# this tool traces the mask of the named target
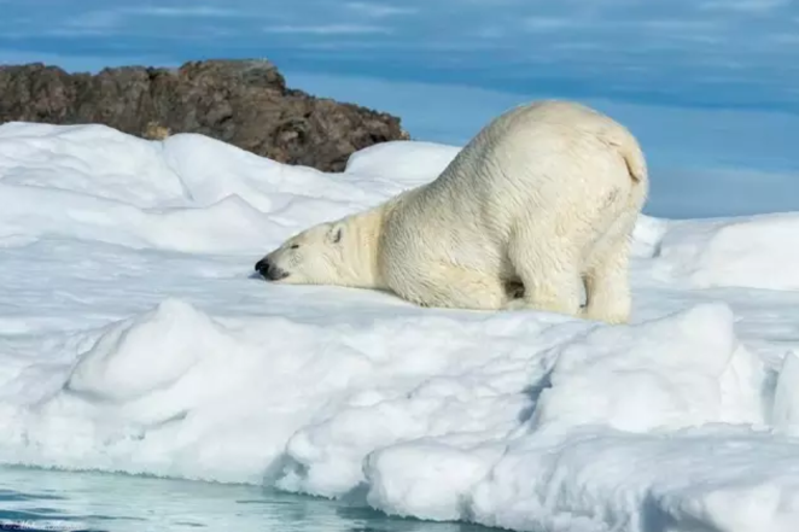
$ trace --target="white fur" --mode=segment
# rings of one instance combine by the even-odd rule
[[[648,194],[647,164],[638,142],[626,128],[599,112],[576,103],[548,100],[517,107],[496,118],[465,146],[435,181],[402,193],[373,208],[330,223],[321,224],[296,235],[264,258],[289,274],[281,283],[314,283],[389,290],[411,302],[424,306],[472,309],[532,308],[617,323],[628,321],[631,305],[628,272],[630,235]],[[581,310],[582,286],[588,302]]]

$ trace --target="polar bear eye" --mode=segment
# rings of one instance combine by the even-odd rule
[[[299,244],[292,244],[290,247],[290,249],[298,249],[300,247]]]

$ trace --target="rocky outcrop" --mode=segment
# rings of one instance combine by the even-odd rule
[[[200,133],[284,163],[305,165],[328,171],[341,171],[351,153],[377,143],[409,138],[401,127],[399,118],[355,105],[314,97],[300,90],[287,88],[284,78],[271,62],[264,60],[211,60],[187,63],[176,69],[139,67],[107,68],[96,74],[80,73],[70,74],[59,68],[39,63],[0,67],[0,122],[25,121],[61,124],[102,123],[128,133],[149,138],[161,138],[171,133],[187,132]]]

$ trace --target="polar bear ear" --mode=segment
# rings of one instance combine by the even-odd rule
[[[328,238],[330,242],[336,244],[340,242],[343,234],[343,226],[340,224],[333,224],[328,232]]]

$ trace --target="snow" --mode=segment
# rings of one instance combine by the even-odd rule
[[[61,126],[9,122],[0,128],[0,461],[4,463],[274,486],[291,492],[354,499],[390,514],[438,520],[464,520],[518,530],[588,532],[789,531],[799,522],[799,257],[794,244],[799,212],[710,220],[668,220],[642,216],[635,233],[633,266],[634,314],[631,325],[612,326],[534,311],[497,313],[417,308],[385,293],[332,287],[272,285],[254,277],[251,266],[265,252],[298,229],[369,206],[405,188],[431,180],[457,154],[457,147],[412,141],[381,144],[355,153],[341,175],[279,164],[199,135],[179,134],[162,141],[144,141],[98,125]]]
[[[694,288],[725,287],[744,287],[771,290],[799,290],[799,248],[786,245],[799,231],[799,218],[793,213],[777,213],[736,219],[724,219],[705,222],[701,230],[691,221],[675,223],[669,232],[659,243],[657,254],[661,260],[653,271],[661,279],[677,283],[682,282]]]

